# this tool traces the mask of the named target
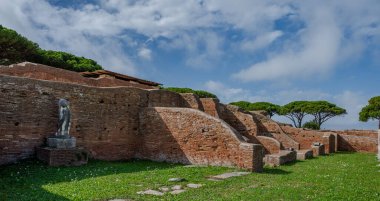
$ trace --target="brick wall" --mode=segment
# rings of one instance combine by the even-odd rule
[[[118,79],[112,78],[107,78],[107,77],[95,79],[83,77],[83,76],[76,72],[66,70],[52,67],[44,65],[25,62],[26,63],[14,64],[8,67],[9,66],[0,66],[0,74],[14,76],[32,78],[32,79],[47,80],[59,82],[72,83],[83,85],[101,87],[127,86],[140,88],[145,89],[154,89],[158,87],[155,87],[137,83],[134,83]]]
[[[265,152],[265,154],[274,154],[279,153],[282,148],[280,142],[275,139],[271,137],[261,136],[256,136],[256,138],[260,144],[262,144],[264,148]]]
[[[200,98],[200,100],[204,109],[204,112],[214,117],[220,118],[219,117],[219,111],[218,104],[219,106],[219,101],[218,99],[210,98]]]
[[[185,105],[185,101],[183,97],[178,93],[173,92],[164,90],[150,90],[149,97],[148,107],[184,107]]]
[[[262,167],[262,146],[246,143],[241,136],[228,125],[225,122],[197,110],[188,108],[158,108],[146,108],[141,111],[140,116],[140,134],[142,138],[142,143],[139,147],[138,158],[142,158],[159,161],[163,161],[176,162],[188,164],[199,164],[225,166],[235,166],[248,169],[255,171],[261,171]]]
[[[252,115],[243,111],[238,107],[237,106],[229,105],[219,104],[219,108],[220,118],[226,122],[241,134],[249,139],[254,141],[255,136],[257,136],[258,129],[255,120]]]
[[[338,150],[342,151],[346,151],[365,152],[378,153],[378,133],[377,131],[367,130],[346,130],[344,131],[333,131],[338,133]]]
[[[57,127],[58,111],[57,102],[59,98],[64,98],[70,101],[72,116],[71,135],[76,137],[78,146],[81,146],[88,150],[93,157],[99,159],[114,160],[127,159],[133,157],[138,135],[138,113],[140,108],[146,106],[148,101],[147,98],[148,91],[135,88],[98,88],[82,86],[73,84],[36,80],[25,78],[13,77],[0,75],[0,164],[4,164],[14,162],[20,159],[28,158],[34,156],[34,147],[41,146],[44,142],[44,138],[56,132]]]
[[[196,109],[202,111],[204,111],[204,109],[199,97],[195,94],[191,93],[183,93],[179,94],[183,97],[184,103],[184,107],[186,107]]]
[[[274,138],[280,142],[284,148],[293,148],[297,150],[300,148],[299,142],[290,136],[285,132],[283,131],[282,126],[282,125],[263,115],[255,113],[251,113],[257,124],[258,130],[258,135],[270,137]]]
[[[318,131],[300,128],[295,128],[290,126],[284,125],[281,126],[281,127],[285,133],[286,133],[296,141],[300,144],[300,148],[303,149],[310,149],[313,143],[315,142],[319,142],[324,144],[325,146],[325,153],[330,153],[335,152],[335,137],[333,133],[329,132]]]

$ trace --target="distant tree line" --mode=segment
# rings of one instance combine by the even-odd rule
[[[327,101],[294,101],[282,106],[267,102],[258,102],[252,103],[245,101],[231,102],[230,104],[238,106],[244,110],[249,111],[255,111],[262,110],[267,112],[270,118],[275,114],[284,116],[291,120],[294,126],[300,128],[302,127],[307,128],[318,130],[320,129],[322,124],[333,117],[341,115],[346,114],[346,110],[331,103]],[[308,114],[314,118],[312,120],[303,124],[303,120]]]
[[[103,69],[96,61],[83,57],[79,57],[69,53],[57,51],[48,50],[44,50],[40,48],[38,44],[33,42],[22,36],[15,31],[11,29],[6,28],[0,25],[0,65],[7,65],[27,61],[32,62],[39,63],[51,66],[79,72],[88,71],[93,71]]]

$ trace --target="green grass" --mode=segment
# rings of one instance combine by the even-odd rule
[[[0,167],[0,200],[13,200],[17,201],[30,200],[52,200],[56,201],[73,200],[105,200],[113,198],[128,198],[134,200],[380,200],[380,168],[374,154],[352,153],[339,153],[302,161],[276,168],[265,168],[264,173],[255,173],[245,176],[232,178],[222,181],[208,181],[205,177],[231,171],[235,169],[219,167],[186,167],[176,164],[158,163],[146,161],[114,162],[91,161],[88,165],[80,167],[62,167],[58,168],[48,167],[36,161],[27,161],[14,165]],[[138,195],[136,192],[148,189],[157,189],[162,186],[174,185],[166,180],[172,177],[182,177],[188,180],[179,184],[185,185],[189,183],[200,183],[205,185],[198,189],[189,189],[184,193],[177,195],[168,194],[161,196]]]

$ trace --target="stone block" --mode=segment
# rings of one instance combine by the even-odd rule
[[[279,166],[286,163],[291,162],[296,160],[297,156],[297,155],[296,151],[285,150],[281,150],[279,153],[275,154],[271,154],[265,155],[264,161],[266,165],[268,165],[272,167]]]
[[[37,158],[42,161],[46,163],[50,166],[77,166],[87,164],[88,160],[88,153],[82,148],[59,149],[55,148],[45,147],[37,147],[36,150]]]
[[[320,155],[324,155],[325,153],[325,146],[324,144],[320,144],[319,142],[319,145],[315,143],[314,142],[312,146],[311,146],[313,153],[313,157],[319,156]]]
[[[75,137],[65,138],[50,137],[48,138],[47,139],[47,143],[48,147],[62,149],[71,148],[75,148],[76,146],[76,139]]]
[[[313,157],[313,151],[310,149],[305,149],[303,150],[297,150],[297,160],[305,160]]]

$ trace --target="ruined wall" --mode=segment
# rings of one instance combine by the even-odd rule
[[[25,62],[26,63],[15,64],[8,66],[0,66],[0,74],[21,77],[43,80],[47,80],[59,82],[72,83],[83,85],[99,87],[103,87],[126,86],[135,87],[145,89],[156,89],[156,87],[137,83],[134,83],[117,79],[111,78],[100,78],[96,79],[90,78],[86,78],[76,72],[70,71],[64,69],[56,68],[40,64]]]
[[[297,150],[300,149],[300,145],[298,141],[291,136],[286,132],[284,132],[283,127],[283,125],[278,123],[267,117],[266,116],[255,113],[251,113],[257,124],[258,130],[258,135],[270,137],[274,138],[280,142],[285,149],[289,148],[293,148]]]
[[[150,90],[149,97],[148,107],[185,107],[185,101],[183,97],[179,94],[174,92],[163,90]]]
[[[377,131],[369,130],[346,130],[344,131],[333,131],[338,133],[338,150],[341,151],[349,151],[362,152],[366,152],[377,153],[378,151],[378,133]]]
[[[280,142],[275,139],[271,137],[263,136],[256,136],[257,141],[261,144],[262,144],[264,148],[265,154],[276,154],[280,152],[283,148],[281,146]]]
[[[200,98],[200,100],[204,109],[204,112],[214,117],[219,118],[219,107],[218,109],[219,104],[219,100],[214,98]]]
[[[202,111],[204,111],[204,109],[199,97],[195,94],[191,93],[181,93],[179,94],[183,97],[184,103],[184,107],[186,107],[196,109]]]
[[[246,143],[241,136],[228,125],[225,122],[197,110],[186,108],[161,108],[146,108],[141,111],[140,116],[140,134],[142,138],[142,144],[136,157],[159,161],[179,162],[186,164],[199,164],[225,166],[235,166],[248,169],[255,171],[261,171],[262,165],[262,146]]]
[[[219,104],[218,109],[219,107],[220,118],[226,122],[234,128],[241,134],[251,140],[254,140],[257,135],[258,129],[257,123],[251,114],[247,113],[246,113],[238,107],[233,105],[229,105]]]
[[[325,146],[325,153],[332,153],[336,151],[335,144],[336,139],[334,134],[330,132],[317,131],[300,128],[296,128],[289,126],[283,125],[281,127],[285,133],[286,133],[296,141],[300,144],[300,148],[303,149],[310,149],[313,143],[315,142],[319,142],[324,144]]]
[[[77,144],[88,150],[93,157],[97,159],[114,160],[127,159],[134,156],[138,134],[139,120],[138,114],[141,107],[147,106],[147,91],[135,88],[99,88],[89,87],[72,84],[13,77],[0,75],[0,164],[4,164],[14,162],[20,159],[32,157],[35,153],[34,148],[40,146],[44,143],[44,138],[56,132],[57,127],[58,111],[57,102],[59,98],[64,98],[70,101],[72,116],[71,135],[77,138]]]

